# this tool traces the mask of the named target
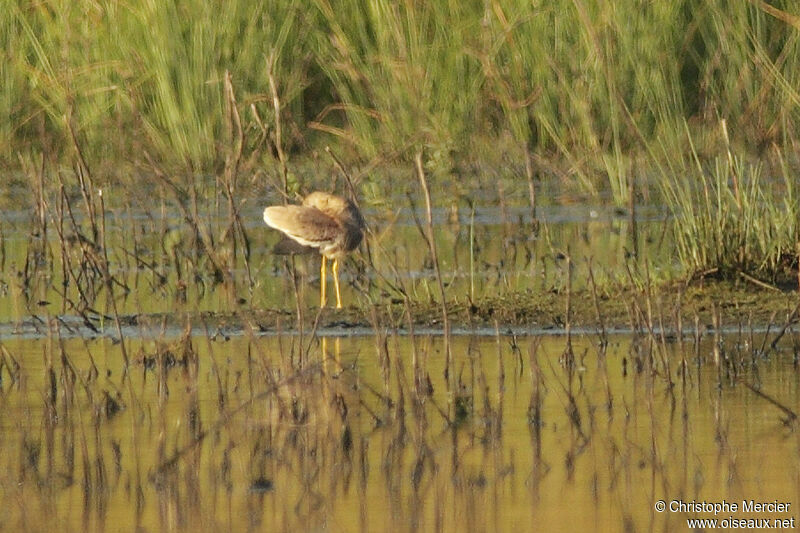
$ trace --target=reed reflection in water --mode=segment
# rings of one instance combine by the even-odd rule
[[[109,340],[57,339],[3,341],[1,345],[0,485],[3,507],[0,529],[20,531],[502,531],[537,528],[552,531],[599,530],[685,530],[687,515],[655,512],[656,500],[792,501],[790,518],[799,504],[800,470],[798,433],[786,413],[742,384],[758,383],[759,390],[792,409],[798,404],[798,376],[787,351],[748,360],[735,371],[715,364],[713,340],[668,344],[668,370],[645,338],[613,337],[605,350],[592,337],[572,338],[572,357],[564,359],[565,340],[558,337],[457,337],[453,339],[457,390],[447,391],[441,338],[380,335],[373,337],[300,340],[296,337],[192,337],[130,341],[131,367],[123,378],[119,348]],[[723,339],[733,360],[740,346],[735,339]]]

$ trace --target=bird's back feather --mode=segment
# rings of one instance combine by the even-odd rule
[[[331,217],[313,207],[293,205],[275,206],[267,207],[264,211],[264,219],[267,225],[277,229],[304,246],[320,247],[336,239],[341,231],[339,224]]]

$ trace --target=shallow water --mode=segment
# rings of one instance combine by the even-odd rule
[[[166,206],[146,212],[132,208],[110,208],[106,217],[106,249],[89,247],[86,254],[78,243],[70,220],[61,230],[69,242],[62,249],[54,218],[48,219],[46,232],[36,228],[34,211],[7,211],[0,213],[0,323],[21,323],[32,316],[75,316],[75,308],[88,309],[88,315],[98,326],[100,315],[129,315],[189,311],[230,311],[253,308],[294,309],[295,289],[286,258],[269,253],[280,235],[262,224],[261,211],[266,199],[248,201],[240,210],[250,247],[250,260],[244,261],[241,241],[223,276],[230,276],[226,284],[215,280],[202,246],[194,240],[180,214]],[[569,205],[540,207],[540,232],[532,232],[528,208],[508,207],[502,209],[489,207],[436,209],[433,214],[440,264],[449,298],[493,296],[530,291],[563,290],[567,282],[567,253],[571,256],[572,287],[578,289],[586,286],[589,258],[598,284],[611,280],[629,282],[626,270],[632,249],[628,216],[611,208]],[[438,288],[427,250],[415,220],[424,220],[424,213],[404,207],[366,209],[372,233],[358,254],[341,268],[345,303],[374,301],[400,297],[394,287],[403,287],[412,299],[425,300],[438,297]],[[662,276],[678,269],[666,239],[665,213],[659,208],[642,208],[637,211],[640,253],[648,259],[653,277]],[[298,256],[294,261],[300,298],[309,308],[319,301],[319,259],[313,256]],[[224,259],[233,255],[233,246],[221,242],[229,220],[214,210],[203,218]],[[91,273],[92,262],[106,251],[115,292],[111,297],[99,272]],[[77,209],[74,218],[84,237],[91,236],[86,220]]]
[[[233,337],[228,340],[197,336],[130,341],[130,372],[123,378],[121,348],[108,339],[7,340],[3,342],[0,483],[4,512],[0,524],[3,530],[120,531],[501,531],[536,528],[551,531],[602,530],[688,531],[687,517],[714,518],[713,513],[658,513],[653,506],[660,500],[727,502],[747,500],[791,502],[790,513],[730,513],[719,517],[790,518],[796,516],[800,475],[798,432],[785,411],[743,385],[752,384],[790,410],[800,401],[794,351],[787,346],[755,359],[734,336],[724,338],[721,346],[733,364],[714,365],[713,339],[670,344],[665,354],[647,340],[615,335],[604,352],[592,336],[572,338],[573,364],[564,363],[565,337],[462,336],[452,339],[456,371],[448,391],[441,337],[327,338],[299,346],[298,337]]]
[[[596,328],[542,324],[453,329],[451,373],[445,376],[445,340],[438,329],[345,328],[326,322],[311,336],[274,327],[264,334],[223,318],[208,326],[199,311],[294,310],[296,294],[306,310],[318,306],[318,259],[296,257],[297,290],[287,261],[268,252],[279,236],[260,223],[261,199],[241,207],[252,255],[246,264],[238,247],[224,283],[214,280],[206,259],[178,213],[165,207],[147,213],[129,208],[109,209],[105,248],[84,248],[73,238],[63,249],[52,217],[45,232],[35,224],[33,212],[7,210],[0,214],[0,473],[0,530],[121,531],[472,531],[541,530],[688,531],[687,517],[793,519],[800,504],[800,444],[796,430],[798,405],[797,332],[790,327],[775,351],[763,350],[776,335],[776,325],[748,324],[748,330],[683,326],[683,339],[669,331],[609,328],[611,342],[602,350]],[[445,208],[432,213],[447,297],[457,299],[586,287],[590,262],[598,283],[629,283],[631,275],[631,231],[629,217],[615,209],[570,205],[541,207],[539,234],[532,231],[527,208]],[[374,207],[367,212],[373,232],[361,253],[342,268],[346,300],[367,309],[371,302],[396,298],[399,285],[416,301],[438,299],[438,285],[412,210]],[[669,222],[661,209],[637,210],[640,261],[656,279],[677,267],[667,238]],[[658,512],[660,502],[738,502],[740,510],[721,517],[707,512]],[[790,502],[788,512],[742,512],[742,500]],[[107,252],[113,291],[91,263]],[[214,236],[224,234],[225,216],[205,217]],[[77,226],[88,236],[86,220],[76,211]],[[125,318],[117,331],[114,314]]]

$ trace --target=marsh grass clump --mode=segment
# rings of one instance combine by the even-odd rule
[[[699,164],[663,182],[663,191],[668,205],[676,218],[674,229],[676,246],[681,264],[693,274],[728,278],[742,275],[768,278],[771,282],[786,281],[785,265],[792,263],[796,244],[800,238],[800,209],[794,177],[782,166],[785,172],[775,177],[766,176],[763,164],[746,162],[741,157],[719,157],[707,165]]]

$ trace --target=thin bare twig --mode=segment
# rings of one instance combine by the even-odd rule
[[[431,199],[422,161],[422,152],[418,151],[415,156],[415,162],[417,174],[422,188],[426,204],[427,226],[427,239],[440,293],[445,342],[446,363],[445,378],[451,377],[452,357],[450,338],[450,327],[447,306],[446,295],[440,269],[437,252],[436,244],[434,238]],[[447,379],[449,385],[450,380]]]

